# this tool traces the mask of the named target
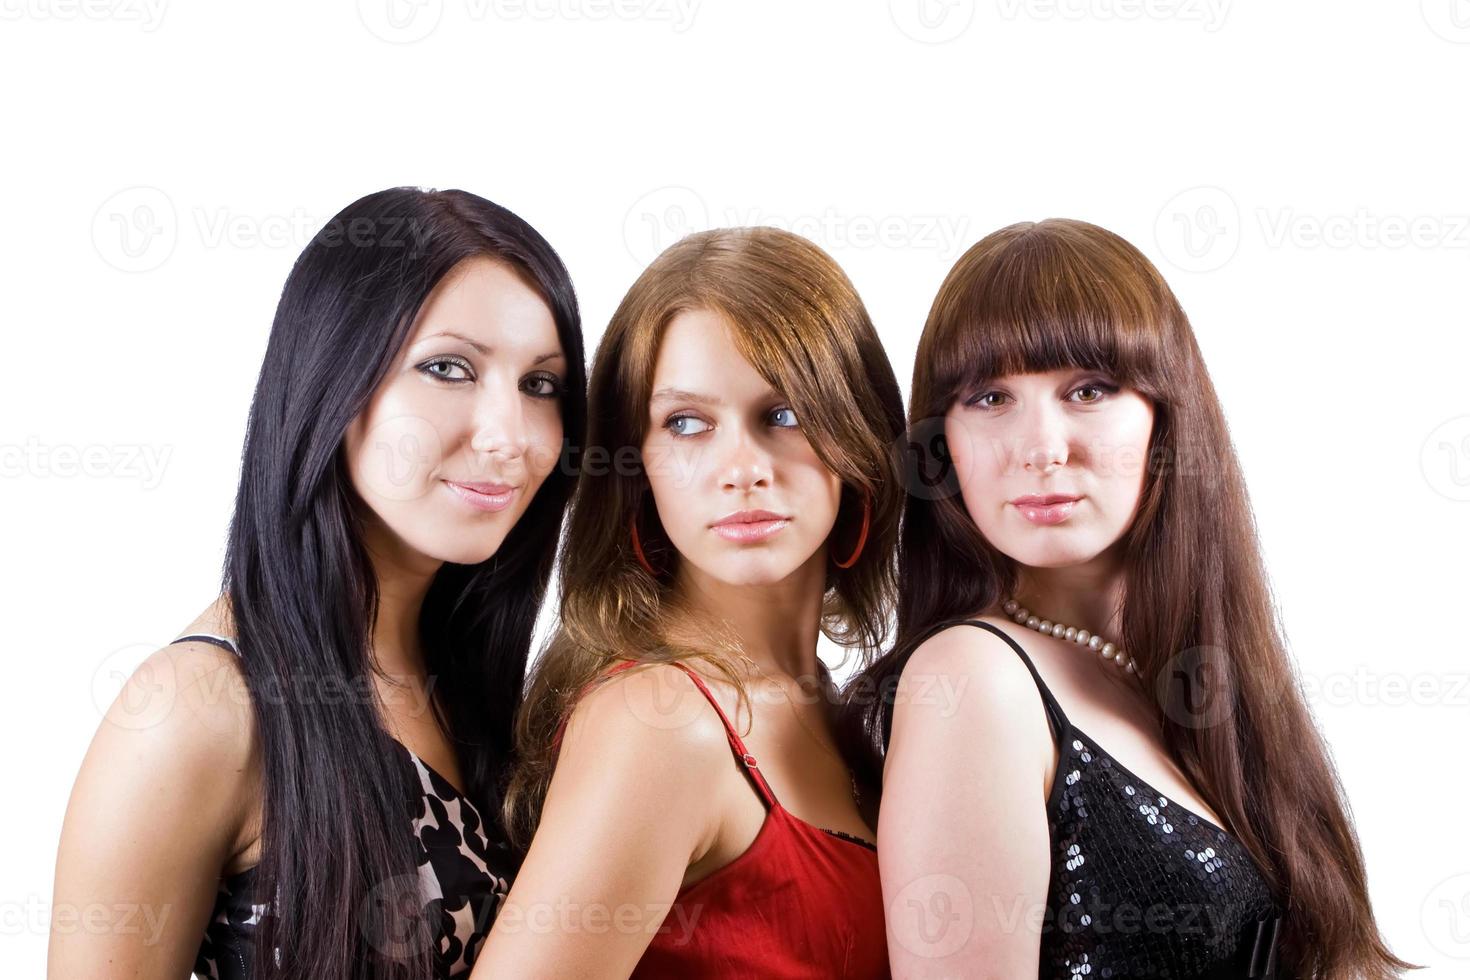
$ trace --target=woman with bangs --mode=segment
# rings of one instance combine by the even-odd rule
[[[588,448],[562,557],[562,627],[536,667],[518,727],[520,761],[505,814],[520,839],[536,834],[473,976],[871,978],[889,975],[870,795],[861,793],[833,735],[834,685],[817,654],[818,633],[865,655],[884,641],[894,588],[894,553],[901,499],[891,448],[903,431],[902,400],[893,373],[860,298],[830,256],[800,237],[767,227],[708,231],[684,238],[653,261],[620,304],[597,351],[590,379]]]
[[[849,730],[868,739],[871,778],[884,787],[878,838],[895,976],[1180,978],[1389,977],[1408,967],[1381,940],[1370,906],[1362,857],[1335,772],[1292,673],[1264,572],[1246,491],[1220,406],[1186,316],[1156,269],[1129,242],[1079,220],[1050,220],[1004,227],[973,246],[949,273],[933,305],[915,359],[910,418],[914,445],[928,448],[906,508],[899,558],[901,590],[896,647],[849,686]],[[963,695],[951,701],[924,696],[938,678]]]

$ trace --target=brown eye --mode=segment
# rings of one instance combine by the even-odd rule
[[[550,399],[559,397],[563,392],[562,384],[556,376],[548,374],[542,374],[527,379],[523,386],[529,385],[534,389],[527,392],[538,398]]]

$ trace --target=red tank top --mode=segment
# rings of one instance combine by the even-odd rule
[[[734,753],[764,801],[768,812],[755,840],[741,855],[707,876],[680,889],[668,914],[629,979],[762,977],[771,980],[810,980],[890,978],[883,905],[876,850],[871,844],[808,824],[783,809],[730,721],[700,676],[677,661],[718,713]],[[638,665],[630,660],[612,669],[607,675]]]

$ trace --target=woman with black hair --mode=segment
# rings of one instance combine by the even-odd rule
[[[516,214],[467,192],[396,188],[369,195],[343,209],[306,247],[285,283],[251,408],[220,598],[133,674],[91,743],[69,803],[58,858],[55,907],[129,906],[149,928],[54,931],[49,974],[213,978],[429,978],[467,975],[519,862],[496,820],[534,621],[545,593],[572,479],[569,455],[582,441],[585,409],[584,355],[576,300],[564,265],[543,238]]]

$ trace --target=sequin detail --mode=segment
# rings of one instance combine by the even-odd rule
[[[1038,685],[1059,750],[1057,773],[1046,802],[1052,857],[1049,891],[1042,925],[1040,978],[1230,978],[1269,977],[1275,960],[1270,956],[1280,912],[1265,881],[1243,845],[1223,828],[1175,803],[1123,766],[1068,720],[1026,654],[1008,635],[984,622],[964,621],[998,634],[1020,655]]]

